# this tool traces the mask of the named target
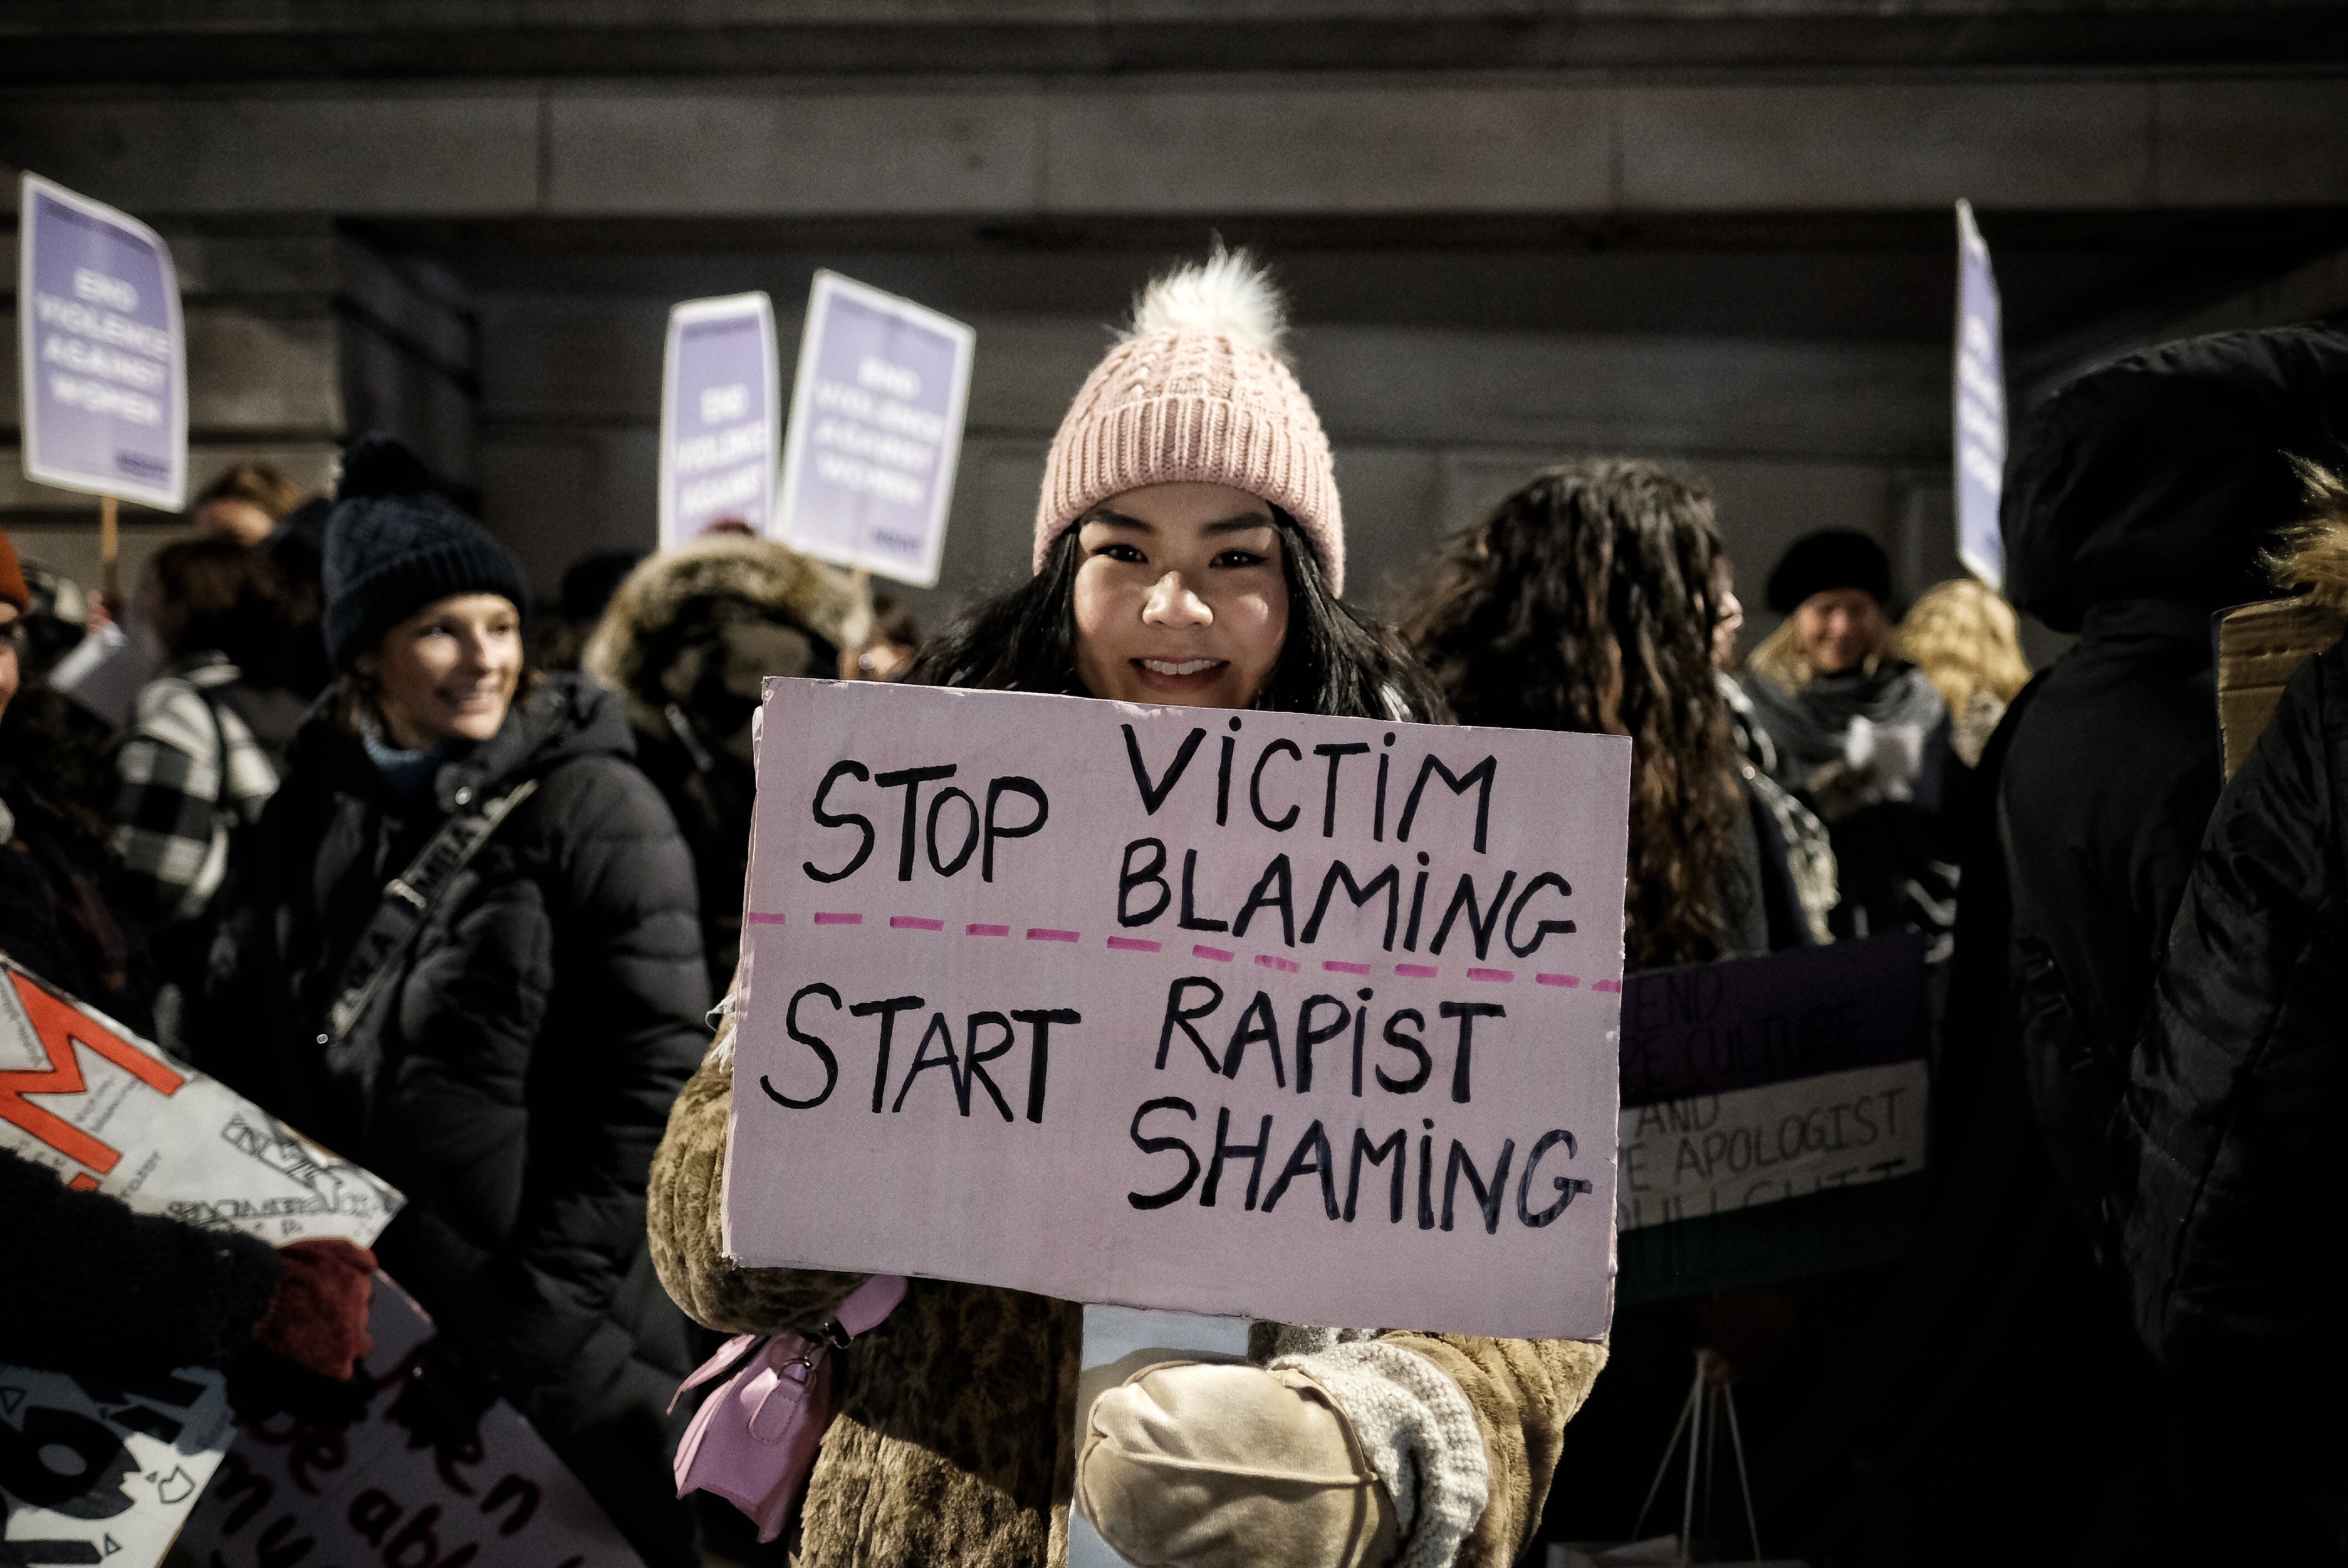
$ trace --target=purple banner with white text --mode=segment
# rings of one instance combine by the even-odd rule
[[[34,175],[25,174],[20,190],[20,324],[23,449],[26,474],[35,482],[178,510],[184,503],[187,464],[184,345],[177,280],[168,248],[155,232],[132,218]]]

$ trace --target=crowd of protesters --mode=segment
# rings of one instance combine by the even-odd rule
[[[42,1287],[0,1293],[0,1344],[49,1343],[68,1368],[111,1356],[230,1367],[242,1405],[331,1421],[363,1353],[367,1271],[379,1265],[431,1313],[439,1332],[395,1407],[419,1443],[457,1451],[499,1396],[524,1412],[652,1568],[695,1563],[706,1521],[677,1498],[670,1466],[693,1401],[671,1398],[718,1335],[820,1331],[863,1276],[736,1266],[719,1223],[761,681],[807,675],[1630,737],[1625,960],[1634,972],[1907,932],[1928,959],[1932,1089],[1929,1197],[1900,1258],[1622,1309],[1609,1346],[1260,1324],[1249,1365],[1159,1367],[1095,1407],[1096,1442],[1070,1450],[1080,1308],[1008,1289],[916,1279],[881,1333],[849,1347],[841,1402],[784,1547],[798,1563],[1043,1565],[1066,1554],[1070,1498],[1131,1562],[1500,1567],[1540,1541],[1624,1539],[1691,1361],[1753,1387],[1751,1445],[1776,1553],[1825,1562],[2342,1560],[2348,1530],[2326,1322],[2343,1255],[2329,1227],[2329,1126],[2343,1096],[2348,717],[2348,332],[2311,326],[2164,344],[2077,375],[2021,420],[2004,484],[2005,594],[1970,579],[1901,587],[1872,537],[1816,530],[1766,564],[1773,630],[1743,655],[1734,530],[1697,471],[1631,455],[1548,466],[1440,550],[1391,626],[1346,600],[1343,513],[1327,438],[1283,352],[1278,295],[1246,256],[1221,253],[1158,282],[1071,405],[1048,456],[1029,580],[924,639],[860,580],[744,531],[579,560],[539,617],[520,562],[389,436],[354,442],[329,497],[242,465],[208,488],[122,604],[0,549],[0,950],[386,1177],[408,1202],[374,1245],[266,1246],[129,1213],[0,1153],[9,1256],[53,1260]],[[2219,611],[2275,600],[2267,704],[2220,706]],[[2016,610],[2076,641],[2034,677]]]

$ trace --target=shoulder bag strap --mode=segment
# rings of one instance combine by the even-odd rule
[[[420,929],[427,916],[457,876],[512,811],[537,788],[531,779],[491,801],[480,812],[453,816],[438,830],[404,872],[386,885],[384,897],[345,966],[335,999],[330,1010],[328,1043],[338,1043],[363,1014]]]

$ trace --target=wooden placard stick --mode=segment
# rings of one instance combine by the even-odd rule
[[[99,542],[100,592],[110,611],[118,611],[121,601],[118,574],[119,538],[117,498],[109,494],[100,497]]]

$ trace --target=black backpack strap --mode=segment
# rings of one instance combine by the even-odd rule
[[[427,915],[458,875],[517,806],[536,790],[536,780],[530,780],[491,801],[479,812],[452,816],[438,829],[403,873],[387,883],[381,903],[350,954],[327,1020],[329,1033],[321,1044],[338,1044],[365,1012],[419,932]]]

